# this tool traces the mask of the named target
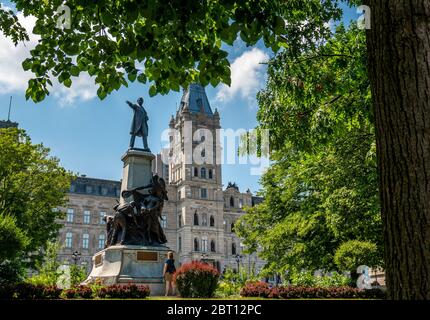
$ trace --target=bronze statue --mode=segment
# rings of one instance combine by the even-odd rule
[[[137,101],[137,105],[127,100],[126,102],[134,111],[134,113],[130,130],[131,137],[130,144],[130,149],[133,149],[135,141],[136,136],[142,137],[143,141],[143,146],[145,151],[150,151],[147,141],[148,133],[148,122],[149,118],[145,109],[143,106],[144,99],[141,96]]]
[[[133,245],[163,245],[168,241],[160,224],[161,215],[164,203],[167,198],[166,184],[163,178],[159,178],[158,175],[154,175],[151,180],[151,184],[129,190],[124,190],[122,193],[123,198],[127,198],[132,197],[132,202],[114,206],[115,214],[113,220],[113,230],[109,245],[121,244],[122,245],[128,244]]]

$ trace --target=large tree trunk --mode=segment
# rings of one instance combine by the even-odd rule
[[[384,226],[386,278],[389,299],[430,299],[430,0],[366,0],[371,10],[371,29],[367,31],[367,42],[369,62],[369,75],[371,82],[377,134],[377,149],[382,217]]]

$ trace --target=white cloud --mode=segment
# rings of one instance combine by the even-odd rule
[[[262,86],[265,77],[266,65],[260,63],[265,62],[269,59],[268,54],[257,48],[252,48],[254,49],[244,52],[242,55],[235,59],[231,65],[231,85],[230,87],[224,84],[220,88],[216,96],[216,101],[223,102],[227,102],[238,96],[253,101],[257,92]]]
[[[11,40],[0,33],[0,94],[18,93],[24,95],[29,80],[34,75],[28,71],[24,71],[21,64],[26,58],[30,57],[30,51],[37,45],[38,37],[31,32],[35,24],[36,18],[31,16],[24,17],[22,13],[18,13],[17,16],[22,26],[27,30],[30,40],[24,43],[20,42],[16,47]],[[86,74],[81,74],[80,78],[72,78],[73,83],[71,88],[67,88],[60,84],[52,78],[53,84],[49,89],[53,96],[60,100],[60,106],[72,105],[78,100],[85,101],[96,97],[96,93],[97,89],[92,79]]]

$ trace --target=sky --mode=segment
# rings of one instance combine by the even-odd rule
[[[0,33],[0,120],[6,120],[8,115],[9,99],[13,97],[11,113],[11,120],[19,123],[19,127],[26,130],[34,143],[42,143],[51,149],[51,155],[59,158],[61,165],[77,174],[84,174],[89,177],[113,180],[120,180],[122,173],[121,157],[128,148],[130,136],[129,131],[133,111],[126,105],[125,100],[135,101],[142,95],[150,119],[148,143],[152,153],[158,153],[166,143],[161,141],[162,132],[167,129],[171,115],[175,114],[183,92],[172,92],[164,96],[159,95],[149,98],[147,85],[135,83],[114,92],[102,101],[98,99],[93,79],[88,76],[75,78],[70,89],[63,87],[55,82],[50,95],[43,102],[35,104],[31,100],[25,101],[25,92],[31,73],[22,71],[21,62],[30,55],[29,51],[37,42],[37,38],[30,34],[30,42],[16,46]],[[228,58],[231,64],[232,80],[230,87],[221,84],[214,88],[210,85],[205,89],[212,108],[219,110],[222,129],[252,129],[257,125],[256,116],[258,109],[256,98],[257,92],[264,87],[266,78],[266,65],[261,63],[273,57],[273,53],[260,43],[248,48],[241,40],[237,40],[232,47],[226,47],[229,54]],[[230,180],[237,183],[241,191],[249,189],[254,193],[260,189],[259,180],[261,176],[252,169],[260,166],[247,160],[247,164],[222,164],[222,175],[224,188]],[[30,33],[34,22],[33,17],[24,17],[18,13],[19,20]],[[355,20],[358,16],[355,10],[347,9],[343,21]],[[12,7],[9,1],[0,1],[4,5]]]

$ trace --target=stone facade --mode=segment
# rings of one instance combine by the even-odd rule
[[[157,155],[152,164],[152,171],[165,179],[168,183],[167,189],[169,200],[164,204],[162,225],[168,240],[167,246],[176,252],[180,264],[192,260],[201,260],[211,263],[220,270],[229,267],[234,269],[245,268],[249,271],[259,271],[265,263],[254,254],[250,255],[241,254],[243,250],[240,240],[234,232],[234,224],[244,212],[243,207],[252,206],[262,200],[248,192],[240,192],[235,184],[230,184],[223,190],[221,166],[216,160],[220,155],[219,140],[220,118],[217,111],[213,112],[210,106],[203,87],[192,84],[189,89],[185,91],[176,115],[172,117],[169,126],[172,132],[179,132],[179,136],[174,137],[172,133],[170,149],[164,150],[174,159],[164,164],[162,155]],[[113,214],[112,208],[119,198],[120,182],[80,177],[72,184],[68,207],[62,210],[69,211],[69,222],[65,219],[60,235],[60,241],[65,244],[59,255],[62,260],[72,261],[72,253],[77,250],[81,253],[81,261],[89,265],[93,254],[102,249],[100,246],[105,234],[105,225],[100,219],[102,214]],[[209,150],[197,150],[205,160],[197,162],[188,157],[206,138],[214,140]],[[188,129],[198,141],[185,141],[183,133]],[[73,209],[73,222],[70,218]],[[90,216],[88,221],[88,211]]]

